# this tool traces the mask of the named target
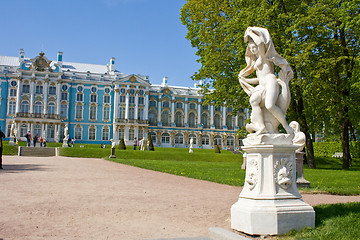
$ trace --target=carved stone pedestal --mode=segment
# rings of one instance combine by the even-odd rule
[[[68,139],[63,139],[63,143],[62,147],[64,148],[68,147]]]
[[[109,158],[116,158],[115,152],[115,148],[112,147],[111,150],[111,156],[110,154]]]
[[[292,136],[285,134],[265,134],[258,136],[251,136],[244,140],[244,145],[242,148],[246,153],[246,176],[244,186],[238,201],[231,207],[231,227],[238,231],[253,235],[277,235],[284,234],[293,229],[299,230],[304,227],[315,227],[315,213],[312,207],[302,201],[296,185],[296,171],[295,150],[299,147],[291,143]]]
[[[10,136],[9,145],[16,145],[15,141],[15,137],[14,136]]]

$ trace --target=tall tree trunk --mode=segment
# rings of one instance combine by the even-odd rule
[[[345,169],[349,169],[351,163],[351,159],[349,141],[349,124],[348,113],[347,115],[348,109],[346,105],[343,110],[344,110],[344,113],[343,113],[346,117],[342,119],[341,124],[341,139],[343,155],[343,161],[342,168]]]

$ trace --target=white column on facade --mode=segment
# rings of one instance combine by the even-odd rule
[[[16,105],[16,113],[20,112],[20,102],[21,96],[22,84],[21,77],[19,77],[17,81],[17,93],[16,100],[17,98]]]
[[[34,124],[32,123],[28,123],[28,131],[29,129],[32,136],[33,138],[34,134]]]
[[[188,122],[188,99],[186,96],[185,101],[185,105],[184,110],[185,114],[184,119],[184,124],[187,124]]]
[[[221,107],[223,108],[223,112],[222,110],[223,114],[222,112],[223,116],[223,124],[222,122],[223,127],[226,126],[226,106]]]
[[[239,116],[238,113],[235,117],[235,123],[234,128],[238,127],[238,118]]]
[[[161,117],[162,103],[161,99],[159,97],[158,102],[158,123],[162,122],[161,121]]]
[[[54,128],[55,132],[55,140],[57,143],[60,139],[60,131],[59,133],[60,129],[60,128],[58,124],[55,124]]]
[[[34,99],[35,95],[34,97],[35,93],[35,78],[32,78],[30,82],[30,113],[33,113],[34,111]]]
[[[60,115],[60,107],[61,101],[60,103],[61,97],[61,82],[58,82],[57,86],[56,87],[57,102],[56,106],[57,104],[56,113],[58,115]]]
[[[149,92],[146,92],[144,101],[145,101],[144,116],[144,120],[148,120],[149,103]]]
[[[201,103],[201,99],[199,99],[198,102],[198,125],[201,124],[201,110],[202,104]]]
[[[175,96],[172,96],[171,107],[171,124],[175,123],[174,122],[175,110]]]
[[[138,108],[139,99],[139,95],[138,90],[135,94],[135,106],[134,119],[135,119],[137,120],[139,116],[138,115],[139,106]]]
[[[214,124],[214,103],[211,103],[210,106],[210,125],[213,126]]]
[[[127,90],[126,94],[125,103],[126,104],[125,109],[125,119],[128,119],[129,117],[129,93]]]
[[[43,134],[43,139],[46,140],[47,138],[47,123],[44,123],[43,127],[42,136]]]
[[[116,121],[116,118],[120,117],[119,116],[118,112],[119,110],[119,89],[116,87],[115,86],[114,92],[114,96],[113,113],[113,123],[117,122]],[[115,129],[113,130],[115,131]],[[113,133],[115,134],[115,132]]]
[[[44,110],[43,113],[46,114],[47,114],[47,105],[48,95],[48,91],[49,79],[45,79],[44,90],[44,103],[43,101],[44,107],[43,105]]]

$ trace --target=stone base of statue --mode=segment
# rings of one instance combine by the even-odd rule
[[[109,158],[116,158],[115,153],[115,148],[111,148],[111,156],[110,154]]]
[[[16,145],[16,140],[14,136],[10,136],[10,139],[8,145],[12,145],[10,146]]]
[[[193,153],[193,149],[191,147],[189,150],[189,153]]]
[[[62,147],[64,148],[68,147],[68,139],[63,139],[63,143]]]
[[[303,173],[303,161],[305,153],[303,152],[298,152],[297,150],[296,155],[296,167],[297,179],[296,181],[297,187],[305,187],[310,188],[310,182],[305,179]]]
[[[295,152],[298,146],[292,144],[292,135],[286,134],[271,134],[255,135],[251,134],[243,141],[244,145],[241,149],[246,152],[246,176],[244,186],[238,201],[231,208],[231,227],[238,231],[253,235],[277,235],[284,234],[294,229],[297,230],[307,227],[315,227],[315,213],[313,208],[301,200],[301,196],[296,185],[296,169]]]

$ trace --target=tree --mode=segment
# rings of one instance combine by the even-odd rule
[[[121,138],[119,145],[118,149],[119,148],[121,150],[126,150],[126,146],[125,143],[124,138]]]
[[[149,146],[149,151],[155,151],[155,150],[152,140],[150,133],[148,136]]]
[[[245,65],[244,56],[245,46],[242,35],[248,26],[258,26],[267,28],[270,32],[278,52],[289,62],[294,72],[294,79],[290,81],[292,94],[292,101],[287,117],[298,121],[307,138],[307,156],[309,167],[315,167],[315,163],[312,142],[316,132],[323,131],[324,127],[331,129],[347,121],[350,104],[347,100],[341,108],[338,104],[337,111],[330,106],[324,97],[333,93],[329,80],[335,76],[339,79],[350,74],[355,68],[346,67],[351,61],[348,56],[357,56],[352,60],[356,62],[358,54],[353,46],[350,51],[346,44],[358,46],[358,18],[359,1],[287,0],[188,0],[181,10],[181,20],[188,30],[187,36],[193,47],[197,48],[197,54],[202,67],[193,76],[193,80],[207,80],[203,87],[205,93],[209,93],[209,88],[216,88],[214,92],[207,95],[207,99],[219,102],[226,102],[234,106],[235,110],[248,105],[248,100],[238,83],[237,76],[239,72]],[[341,40],[336,41],[341,46],[338,50],[336,44],[328,44],[328,48],[323,48],[328,41],[327,29],[332,28],[333,19],[342,18],[340,26],[344,27],[342,31],[345,37],[345,45],[341,45]],[[341,82],[337,93],[343,96],[351,95],[346,87],[351,80]],[[343,126],[342,130],[344,138],[344,163],[346,156],[346,132],[349,127]],[[333,49],[339,53],[337,64],[332,64],[332,53]],[[333,119],[344,119],[336,124]],[[338,39],[340,39],[340,28],[338,31]],[[336,3],[341,6],[336,8]],[[322,74],[328,72],[332,74]]]

